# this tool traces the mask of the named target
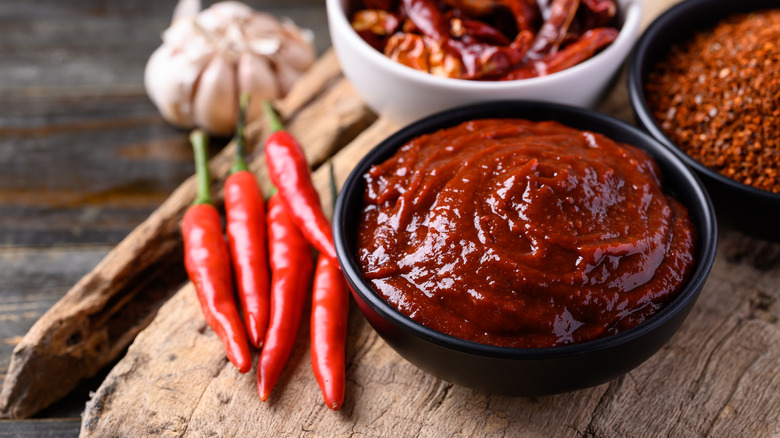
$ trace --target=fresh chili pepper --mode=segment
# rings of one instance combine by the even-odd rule
[[[254,175],[249,171],[245,157],[245,142],[244,131],[246,110],[248,103],[248,95],[242,95],[238,121],[235,137],[236,149],[235,159],[230,176],[226,179],[224,189],[224,198],[226,214],[226,230],[236,283],[238,295],[249,340],[255,347],[262,347],[268,323],[270,307],[269,287],[270,283],[266,251],[265,208],[263,196]]]
[[[265,144],[265,156],[270,178],[278,190],[281,198],[290,216],[306,238],[318,251],[336,261],[336,256],[331,225],[322,210],[318,194],[312,182],[309,167],[302,148],[298,142],[290,133],[286,131],[270,103],[265,100],[264,110],[272,132],[268,137]]]
[[[333,410],[338,410],[343,403],[345,390],[345,348],[347,332],[347,318],[349,310],[349,293],[343,275],[337,266],[327,257],[320,255],[316,266],[312,296],[311,327],[311,358],[313,371],[322,392],[326,405]]]
[[[313,258],[311,247],[291,218],[281,198],[281,193],[276,192],[269,198],[267,215],[269,256],[271,271],[271,300],[270,321],[258,365],[258,392],[261,400],[267,400],[292,351],[302,315],[313,267]]]
[[[182,224],[185,256],[185,267],[196,291],[205,320],[223,342],[228,359],[236,366],[241,373],[246,373],[251,368],[252,364],[246,333],[233,296],[232,276],[228,248],[222,232],[220,215],[211,200],[209,192],[210,182],[207,161],[207,139],[205,133],[196,129],[190,137],[194,149],[198,184],[198,194],[194,204],[185,213]]]
[[[349,290],[341,271],[330,259],[320,254],[315,271],[312,298],[312,307],[310,324],[311,330],[311,357],[313,372],[322,392],[326,405],[333,410],[338,410],[342,406],[345,390],[345,353],[349,307]],[[329,163],[332,200],[336,198],[337,193],[332,163]]]

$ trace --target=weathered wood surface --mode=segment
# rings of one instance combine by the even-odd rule
[[[259,402],[256,395],[254,373],[239,376],[223,358],[219,342],[200,317],[190,286],[183,287],[161,308],[152,324],[140,333],[128,351],[106,377],[87,408],[82,425],[82,436],[343,436],[350,435],[379,436],[775,436],[780,434],[780,402],[777,395],[780,384],[780,364],[778,314],[780,247],[724,229],[714,271],[696,307],[682,329],[662,351],[628,375],[599,387],[553,397],[515,398],[486,395],[445,383],[422,373],[396,355],[377,337],[354,307],[350,321],[347,403],[341,412],[332,412],[324,406],[311,373],[308,354],[308,327],[304,322],[292,360],[268,404]],[[379,120],[337,155],[335,161],[339,183],[364,151],[394,128]],[[602,110],[631,121],[622,80]],[[646,2],[645,22],[673,1]],[[327,194],[327,178],[321,170],[316,175],[321,192]],[[325,153],[309,158],[318,162]],[[254,168],[263,179],[262,166]],[[62,432],[60,425],[47,430]],[[101,247],[92,256],[99,260]],[[294,116],[293,111],[285,109],[284,114]]]

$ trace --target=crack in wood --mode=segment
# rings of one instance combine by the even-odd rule
[[[610,405],[615,395],[624,384],[626,377],[625,375],[613,380],[609,383],[607,389],[601,395],[598,401],[590,414],[590,418],[582,434],[583,438],[598,436],[597,429],[595,424],[602,411],[606,411]]]

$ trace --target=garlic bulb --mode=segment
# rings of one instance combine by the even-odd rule
[[[182,128],[199,127],[215,135],[229,135],[236,127],[238,96],[245,91],[251,95],[247,118],[248,122],[257,118],[262,114],[262,100],[284,97],[294,82],[315,60],[316,55],[310,31],[300,29],[289,20],[279,20],[270,14],[256,11],[244,4],[236,1],[222,1],[202,11],[198,0],[179,0],[171,26],[162,35],[163,43],[150,57],[145,68],[144,81],[147,93],[166,121]]]

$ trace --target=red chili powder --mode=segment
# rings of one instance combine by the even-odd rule
[[[698,33],[690,40],[673,46],[666,59],[660,61],[648,75],[645,87],[647,102],[653,116],[665,134],[692,158],[728,177],[763,190],[780,193],[780,179],[777,172],[780,167],[780,10],[767,10],[758,12],[734,15],[721,21],[711,30]]]

